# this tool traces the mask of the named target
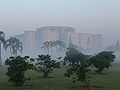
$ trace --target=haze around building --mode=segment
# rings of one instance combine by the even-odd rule
[[[7,37],[9,36],[13,36],[17,34],[21,34],[25,32],[24,31],[28,30],[29,31],[35,31],[36,29],[37,28],[43,26],[68,26],[76,28],[76,31],[82,33],[102,34],[103,38],[103,46],[107,46],[115,43],[120,37],[119,33],[120,31],[120,0],[0,0],[0,30],[4,31],[5,32]]]

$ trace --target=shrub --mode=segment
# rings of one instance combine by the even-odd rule
[[[49,74],[53,72],[54,68],[60,68],[60,63],[55,61],[56,60],[52,60],[51,57],[52,56],[46,55],[38,55],[38,58],[36,59],[37,61],[36,66],[36,70],[39,72],[43,73],[43,77],[46,78],[50,75]]]
[[[25,73],[28,69],[32,69],[33,68],[33,64],[30,64],[28,60],[30,58],[27,56],[23,57],[19,56],[15,57],[12,57],[8,58],[5,62],[6,65],[8,66],[6,75],[9,77],[9,81],[15,86],[18,87],[19,86],[23,86],[24,82],[28,79],[25,78]]]

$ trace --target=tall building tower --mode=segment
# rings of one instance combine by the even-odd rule
[[[75,46],[76,46],[82,49],[83,50],[84,50],[95,53],[100,51],[102,48],[102,36],[100,34],[96,34],[82,33],[75,32],[75,29],[71,27],[61,26],[45,26],[47,27],[42,27],[36,29],[38,30],[34,31],[25,31],[25,33],[21,35],[17,35],[16,37],[20,39],[24,44],[24,48],[26,52],[27,55],[31,55],[31,56],[35,54],[39,54],[43,51],[41,51],[42,44],[46,41],[54,41],[58,40],[63,41],[66,45],[67,47],[71,41]]]
[[[37,30],[36,33],[36,43],[37,47],[36,45],[37,50],[41,50],[42,44],[46,41],[55,41],[59,39],[58,37],[58,33],[54,31],[48,30]]]
[[[32,56],[33,54],[34,56],[36,44],[36,37],[35,39],[36,35],[36,31],[25,31],[24,36],[25,34],[25,48],[26,54],[28,54]]]
[[[67,43],[69,43],[68,40],[69,42],[69,38],[71,38],[73,44],[82,48],[87,51],[92,52],[97,52],[101,50],[102,48],[102,36],[99,34],[95,34],[81,33],[73,32],[69,32],[68,34]]]
[[[62,41],[67,44],[67,37],[68,37],[68,34],[69,32],[75,32],[75,29],[71,27],[66,27],[66,26],[46,26],[46,27],[37,28],[37,31],[39,33],[39,35],[43,36],[43,37],[41,37],[42,38],[46,36],[43,36],[44,34],[41,35],[40,33],[43,33],[44,32],[44,33],[48,33],[47,35],[49,34],[50,35],[51,32],[51,35],[53,38],[51,38],[51,42],[52,40],[59,40]],[[47,41],[44,38],[43,41]],[[49,32],[49,33],[48,33]],[[55,36],[54,36],[55,35]],[[54,37],[53,36],[54,36]],[[56,38],[56,39],[55,39]]]

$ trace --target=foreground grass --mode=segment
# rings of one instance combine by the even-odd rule
[[[45,79],[40,77],[43,75],[37,73],[34,71],[29,71],[26,73],[26,77],[30,77],[32,79],[28,81],[27,81],[23,87],[17,87],[19,88],[14,87],[13,88],[9,82],[8,84],[8,79],[6,75],[5,76],[6,70],[6,68],[4,67],[0,67],[0,90],[120,90],[120,63],[117,63],[113,65],[110,69],[105,71],[103,74],[99,75],[93,74],[90,80],[91,81],[91,85],[94,86],[99,86],[103,88],[93,88],[89,89],[87,88],[83,88],[82,89],[81,84],[80,82],[74,83],[72,83],[72,79],[64,77],[64,75],[65,69],[63,69],[55,70],[53,74],[50,75],[50,78]]]

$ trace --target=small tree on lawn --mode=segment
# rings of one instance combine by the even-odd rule
[[[52,56],[46,55],[38,55],[38,58],[36,59],[37,61],[36,66],[37,64],[36,69],[37,71],[43,73],[43,77],[46,78],[50,75],[49,74],[53,72],[54,68],[60,68],[60,63],[55,61],[56,60],[52,60],[51,57]]]
[[[69,48],[67,52],[66,51],[66,55],[64,59],[64,64],[70,65],[69,66],[69,68],[65,74],[66,78],[67,77],[75,76],[73,78],[74,83],[76,81],[80,81],[81,82],[83,86],[87,87],[90,86],[89,77],[89,73],[90,71],[88,67],[90,66],[90,62],[88,61],[88,57],[77,50],[78,49],[73,48]]]
[[[25,73],[28,69],[32,69],[33,68],[33,64],[30,64],[29,60],[28,62],[29,57],[27,56],[23,57],[19,56],[15,57],[12,57],[8,58],[5,62],[6,65],[8,66],[6,75],[9,77],[9,81],[12,82],[13,85],[17,87],[19,86],[23,86],[24,82],[28,79],[26,79],[24,73],[25,75]]]
[[[85,63],[83,64],[79,65],[81,64],[75,64],[70,66],[70,67],[65,74],[66,77],[69,77],[73,76],[73,82],[80,81],[82,84],[82,86],[87,87],[91,86],[90,85],[90,80],[89,82],[90,74],[90,69],[88,68],[89,66],[90,65],[86,63],[85,65]]]
[[[100,74],[101,72],[102,74],[102,72],[106,67],[108,69],[111,65],[112,62],[114,62],[115,56],[113,53],[115,52],[108,51],[104,51],[102,52],[101,52],[97,55],[92,57],[91,59],[90,57],[91,64],[96,68],[97,68],[96,72]]]
[[[84,62],[85,60],[85,55],[78,51],[77,49],[73,48],[68,48],[66,54],[66,55],[64,59],[67,63],[68,62],[73,65],[74,64],[79,64]]]

